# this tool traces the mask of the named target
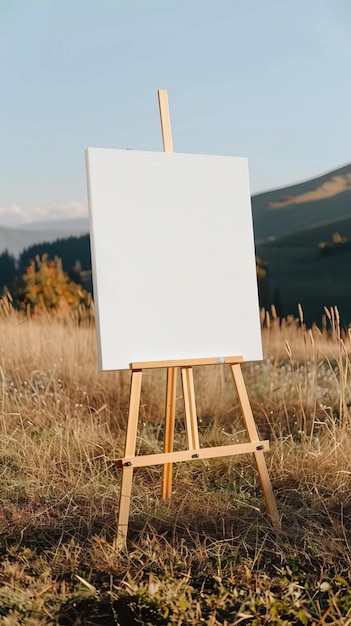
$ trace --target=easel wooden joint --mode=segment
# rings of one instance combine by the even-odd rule
[[[172,463],[253,453],[265,501],[275,529],[280,530],[280,520],[263,452],[269,450],[269,441],[260,441],[241,370],[242,356],[234,356],[205,359],[192,359],[146,362],[134,362],[130,364],[131,374],[131,384],[128,421],[126,435],[124,457],[115,460],[116,467],[122,471],[122,477],[118,515],[117,546],[122,548],[126,546],[134,468],[156,465],[163,465],[163,473],[161,494],[163,499],[171,498],[172,488]],[[200,443],[195,398],[193,371],[194,366],[214,365],[216,364],[226,365],[230,367],[248,437],[248,443],[206,448],[201,448]],[[143,369],[167,368],[164,449],[162,453],[140,456],[136,456],[136,443]],[[176,399],[177,379],[180,372],[184,404],[184,413],[187,450],[173,451],[176,407]],[[173,152],[173,145],[167,91],[159,90],[158,95],[164,152]]]

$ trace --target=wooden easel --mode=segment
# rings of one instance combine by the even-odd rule
[[[114,461],[117,467],[122,470],[122,478],[118,513],[117,546],[121,548],[126,546],[133,475],[134,468],[163,464],[162,499],[170,498],[172,489],[172,463],[178,462],[253,453],[268,511],[275,529],[280,530],[280,520],[263,452],[269,450],[269,441],[260,441],[250,405],[241,369],[242,356],[202,359],[194,359],[152,362],[138,362],[130,364],[131,376],[130,402],[126,436],[124,457]],[[231,371],[249,441],[246,443],[207,448],[200,448],[192,366],[214,365],[218,363],[229,366]],[[165,421],[164,453],[135,456],[142,378],[142,370],[155,368],[167,368],[167,377]],[[187,450],[173,452],[175,419],[177,375],[180,369],[184,404]],[[159,90],[158,94],[164,152],[173,152],[172,137],[167,94],[166,90]]]

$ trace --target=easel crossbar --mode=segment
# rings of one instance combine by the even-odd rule
[[[148,455],[144,455],[136,457],[126,457],[118,459],[114,461],[118,469],[125,467],[144,467],[154,465],[163,465],[168,463],[206,459],[219,457],[230,456],[269,450],[269,440],[260,441],[214,447],[203,448],[192,450],[186,450],[167,453],[161,453]]]

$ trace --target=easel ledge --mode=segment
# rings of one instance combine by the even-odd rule
[[[131,370],[153,369],[158,368],[181,367],[188,367],[208,365],[225,364],[234,364],[243,362],[243,356],[231,356],[229,357],[221,357],[193,359],[165,360],[167,361],[138,362],[132,362],[129,366]]]

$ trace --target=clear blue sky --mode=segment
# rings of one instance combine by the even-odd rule
[[[168,89],[175,151],[184,152],[249,156],[252,192],[256,192],[309,178],[351,161],[351,78],[351,2],[346,0],[3,0],[0,4],[0,53],[2,92],[0,108],[0,224],[6,225],[41,219],[76,217],[85,214],[87,201],[84,152],[87,146],[162,150],[156,89]]]

